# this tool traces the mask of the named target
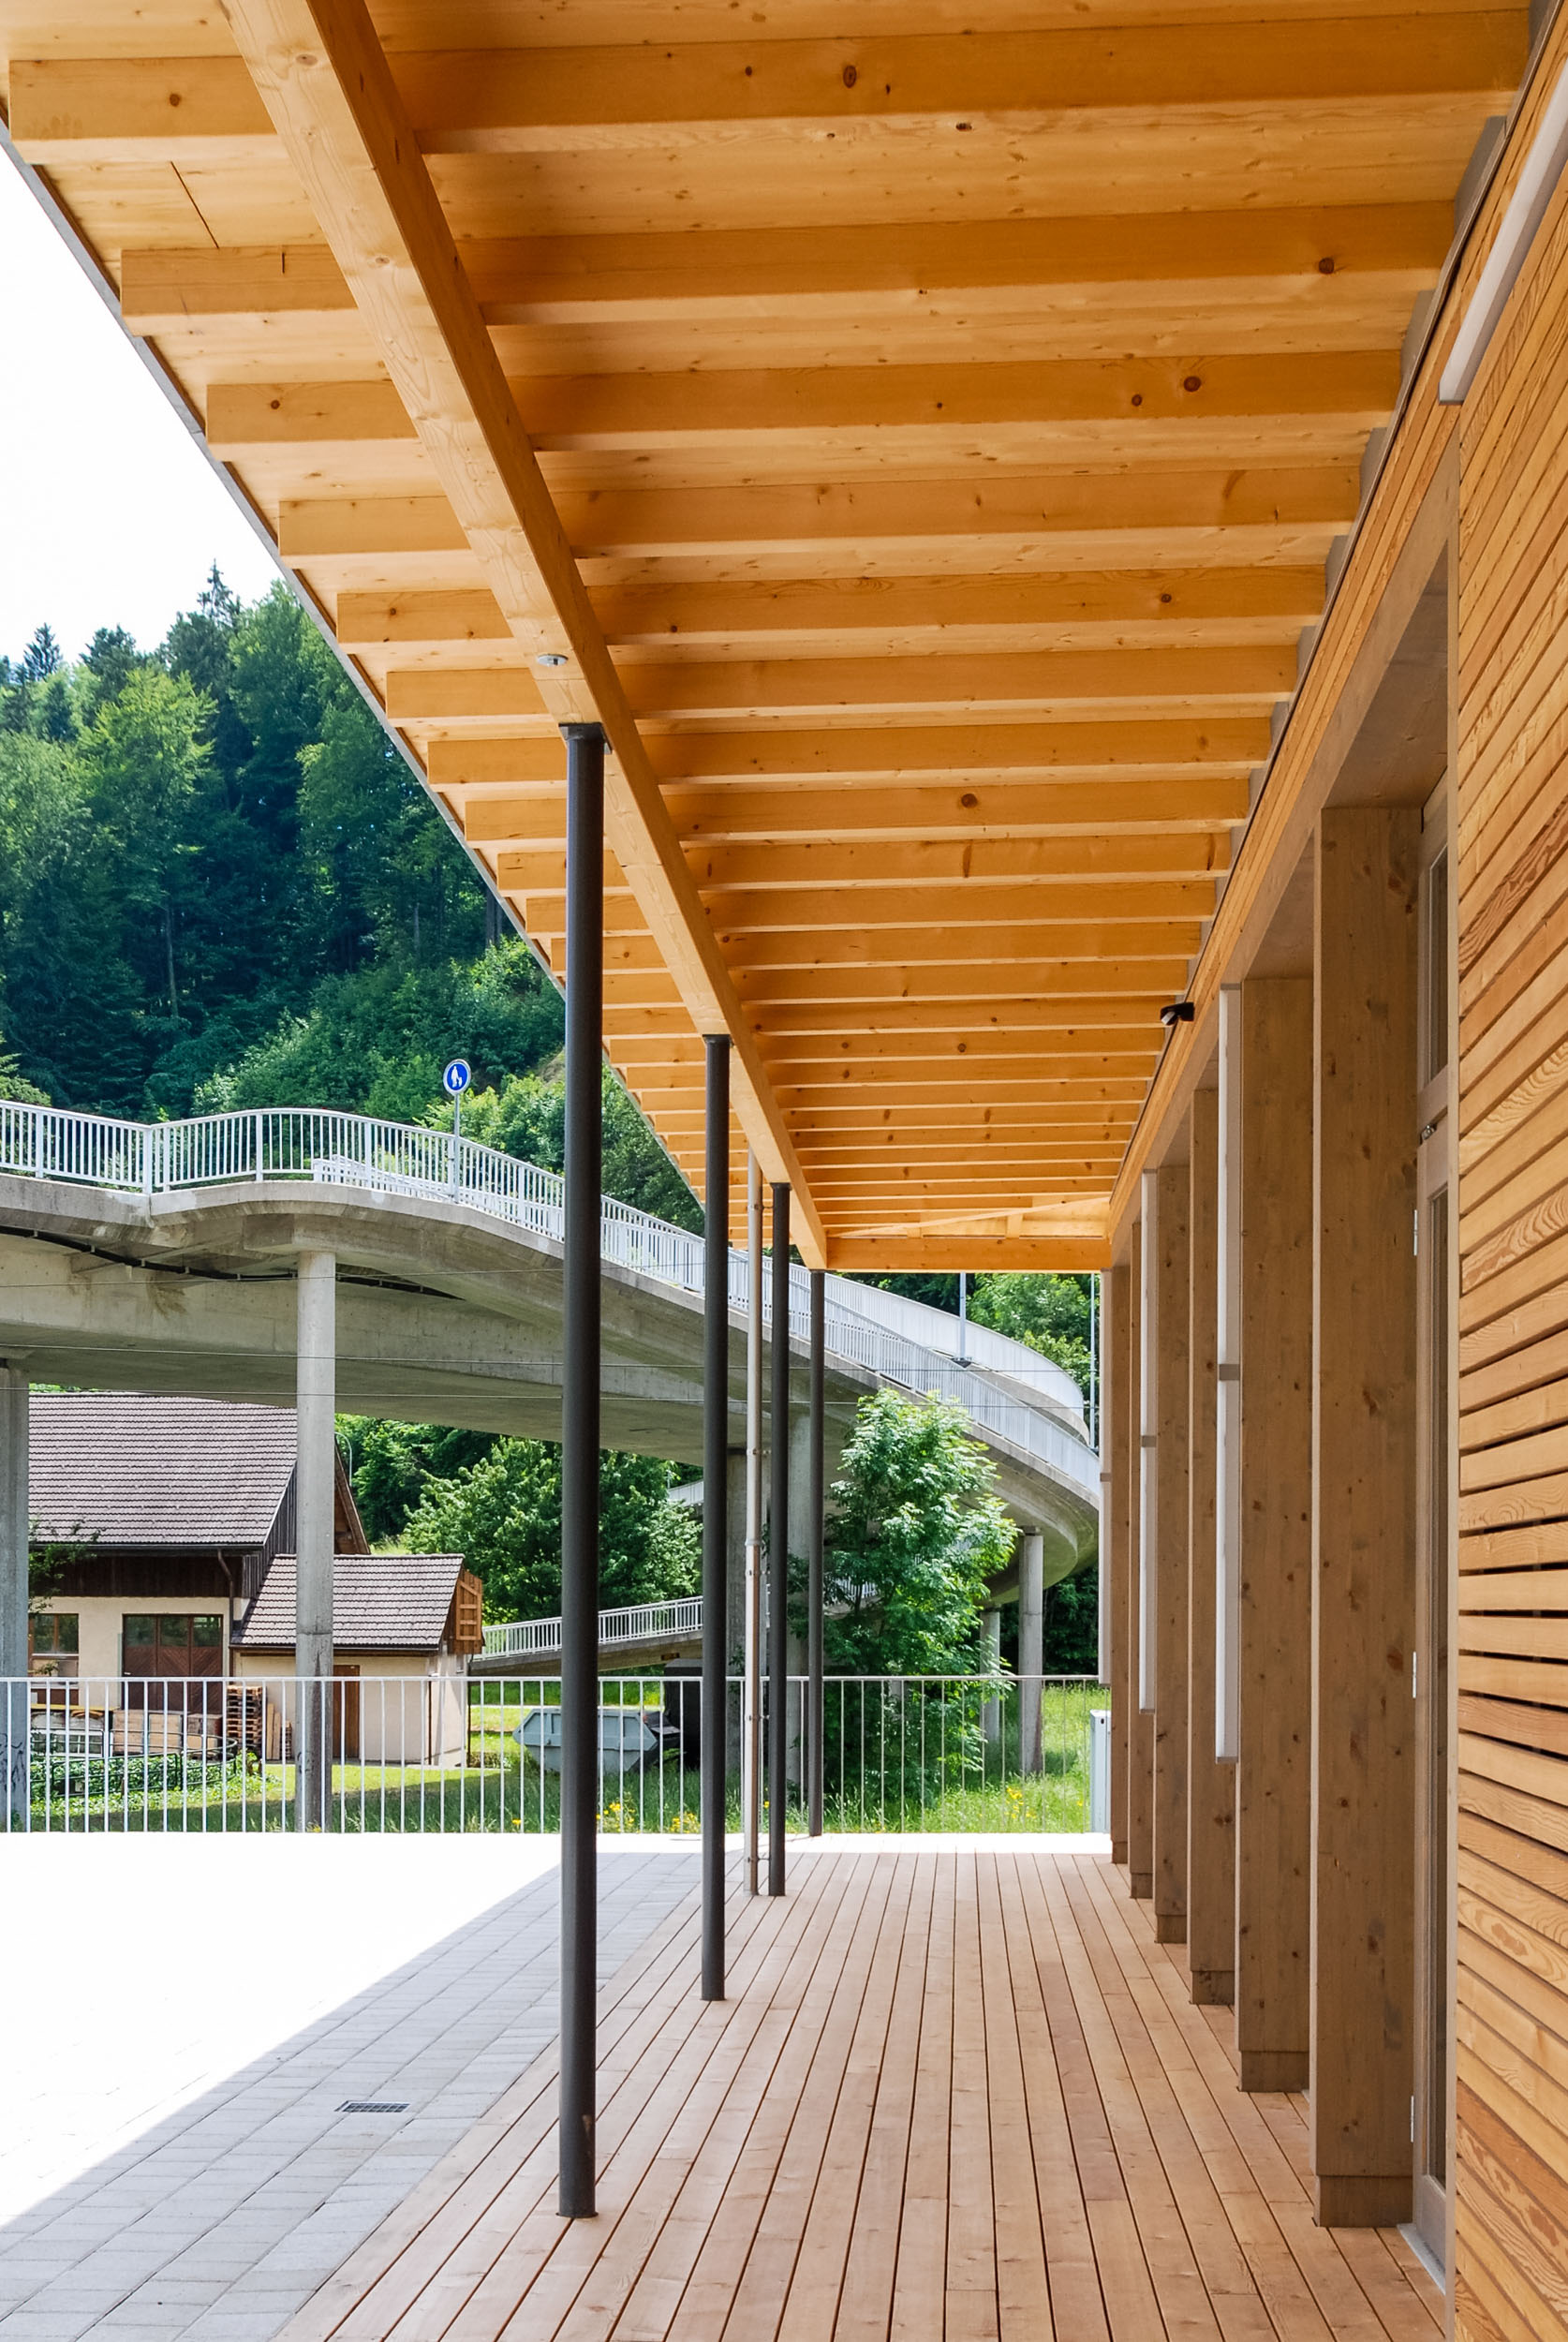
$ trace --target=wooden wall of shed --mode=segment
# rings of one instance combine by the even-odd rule
[[[1561,188],[1462,418],[1456,764],[1459,941],[1459,1466],[1456,2332],[1480,2338],[1568,2336],[1568,201]]]

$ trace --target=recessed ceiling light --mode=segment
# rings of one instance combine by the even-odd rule
[[[546,652],[537,656],[537,663],[545,668],[557,668],[568,664],[567,655],[559,652]]]

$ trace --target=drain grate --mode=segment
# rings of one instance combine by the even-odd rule
[[[408,2101],[377,2101],[350,2099],[341,2103],[336,2111],[340,2113],[391,2113],[407,2111]]]

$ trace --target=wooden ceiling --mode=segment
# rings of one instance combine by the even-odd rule
[[[700,1190],[703,1031],[733,1032],[738,1132],[794,1190],[804,1255],[835,1267],[1091,1264],[1103,1257],[1106,1198],[1161,1051],[1160,1007],[1181,994],[1325,591],[1324,558],[1355,520],[1367,439],[1393,411],[1412,310],[1438,279],[1468,158],[1525,68],[1525,9],[1183,0],[998,0],[960,15],[953,0],[232,0],[216,7],[0,0],[10,125],[300,579],[551,965],[563,965],[564,757],[556,723],[597,715],[610,737],[606,1044],[613,1061]]]

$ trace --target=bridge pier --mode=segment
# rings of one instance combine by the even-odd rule
[[[1042,1768],[1042,1717],[1043,1654],[1043,1534],[1038,1531],[1026,1531],[1020,1539],[1019,1600],[1020,1771],[1027,1774],[1039,1773]]]
[[[302,1252],[297,1266],[296,1402],[297,1406],[296,1532],[296,1827],[303,1831],[326,1829],[331,1821],[332,1709],[335,1449],[335,1256],[327,1251]]]
[[[4,1706],[0,1712],[0,1769],[11,1816],[24,1819],[28,1725],[26,1676],[28,1672],[29,1520],[29,1380],[24,1369],[0,1362],[0,1677],[4,1682]]]

